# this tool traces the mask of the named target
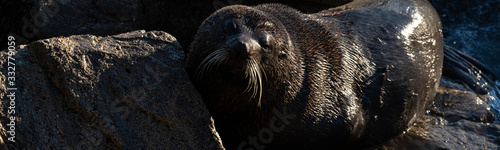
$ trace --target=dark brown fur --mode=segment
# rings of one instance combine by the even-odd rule
[[[251,7],[238,5],[226,7],[214,13],[202,24],[191,46],[186,65],[187,70],[215,120],[216,127],[220,134],[226,148],[232,149],[264,146],[268,148],[331,148],[362,147],[372,145],[396,136],[408,128],[430,103],[441,75],[442,51],[442,38],[439,21],[431,6],[425,1],[411,2],[390,1],[397,4],[415,8],[405,14],[393,14],[392,7],[371,6],[374,2],[362,1],[313,14],[304,14],[284,5],[268,4]],[[412,13],[419,13],[431,19],[426,19],[416,27],[427,26],[427,31],[418,29],[410,34],[421,36],[420,33],[431,33],[422,38],[434,40],[437,45],[430,45],[424,41],[424,45],[407,44],[407,41],[423,40],[412,36],[404,38],[399,34],[400,30],[412,22]],[[252,92],[245,91],[249,78],[245,78],[244,74],[250,61],[255,59],[262,72],[262,97],[254,96]],[[202,61],[220,48],[228,59],[199,75]],[[252,145],[252,140],[269,129],[271,125],[284,126],[283,131],[273,129],[271,142],[259,139],[260,145]],[[273,119],[281,117],[277,112],[290,114],[291,120],[273,123]],[[274,37],[267,50],[264,43],[259,42],[267,36]],[[416,4],[432,10],[427,12],[417,9]],[[399,22],[383,22],[386,17]],[[379,28],[384,28],[388,33],[378,32]],[[420,59],[431,55],[433,60]],[[372,21],[362,17],[375,17]],[[370,13],[379,9],[380,13]],[[387,46],[376,42],[386,42]],[[429,51],[421,55],[420,51]],[[385,51],[391,55],[382,55]],[[409,59],[411,55],[417,59]],[[410,52],[406,47],[412,47]]]

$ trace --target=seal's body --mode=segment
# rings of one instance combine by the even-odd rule
[[[369,0],[355,2],[313,14],[304,14],[284,5],[276,4],[265,4],[252,7],[237,5],[222,8],[206,19],[199,29],[191,46],[186,65],[187,70],[215,120],[216,127],[221,136],[223,143],[228,149],[245,148],[330,148],[365,147],[385,141],[402,133],[423,114],[434,98],[441,74],[443,55],[442,37],[440,20],[433,7],[425,0],[408,1],[404,0],[374,1]]]

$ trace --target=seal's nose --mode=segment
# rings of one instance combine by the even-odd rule
[[[235,41],[233,49],[236,55],[239,56],[248,55],[249,49],[249,42],[248,37],[244,36],[238,36],[236,40]]]
[[[233,39],[229,44],[232,51],[237,57],[244,57],[254,55],[260,48],[260,46],[256,40],[251,37],[242,34],[238,34],[231,39]]]

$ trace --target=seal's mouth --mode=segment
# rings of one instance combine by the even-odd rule
[[[227,62],[223,64],[222,64],[218,73],[221,75],[221,79],[226,81],[229,83],[234,84],[238,84],[242,85],[242,83],[244,83],[249,79],[245,78],[245,73],[246,69],[245,66],[239,65],[235,65],[235,63],[231,62]]]
[[[246,90],[243,92],[252,92],[250,99],[256,98],[258,94],[258,105],[260,108],[262,93],[262,82],[265,75],[261,66],[259,62],[253,57],[251,57],[243,61],[241,60],[234,60],[234,57],[229,60],[229,51],[222,49],[220,49],[213,52],[206,57],[200,64],[197,70],[198,77],[202,78],[205,73],[210,73],[210,72],[218,70],[217,72],[221,75],[221,79],[226,81],[235,83],[239,84],[247,82],[248,84]]]
[[[220,48],[214,51],[204,58],[200,64],[197,70],[198,77],[203,77],[203,73],[217,71],[219,75],[222,75],[221,81],[233,82],[240,85],[245,85],[241,83],[248,83],[245,92],[251,92],[250,100],[259,97],[258,105],[260,108],[260,102],[262,94],[262,82],[265,75],[258,59],[257,58],[262,48],[257,41],[251,35],[243,33],[239,29],[235,20],[231,20],[226,23],[225,29],[226,37],[226,43]]]

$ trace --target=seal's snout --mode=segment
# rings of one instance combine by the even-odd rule
[[[244,36],[240,36],[235,39],[233,44],[232,49],[236,55],[241,57],[242,56],[248,54],[249,44],[249,42],[248,37]]]
[[[228,44],[231,52],[229,53],[233,53],[236,57],[250,57],[256,55],[257,52],[260,48],[260,46],[257,41],[253,38],[249,36],[241,34],[239,34],[232,37]]]

